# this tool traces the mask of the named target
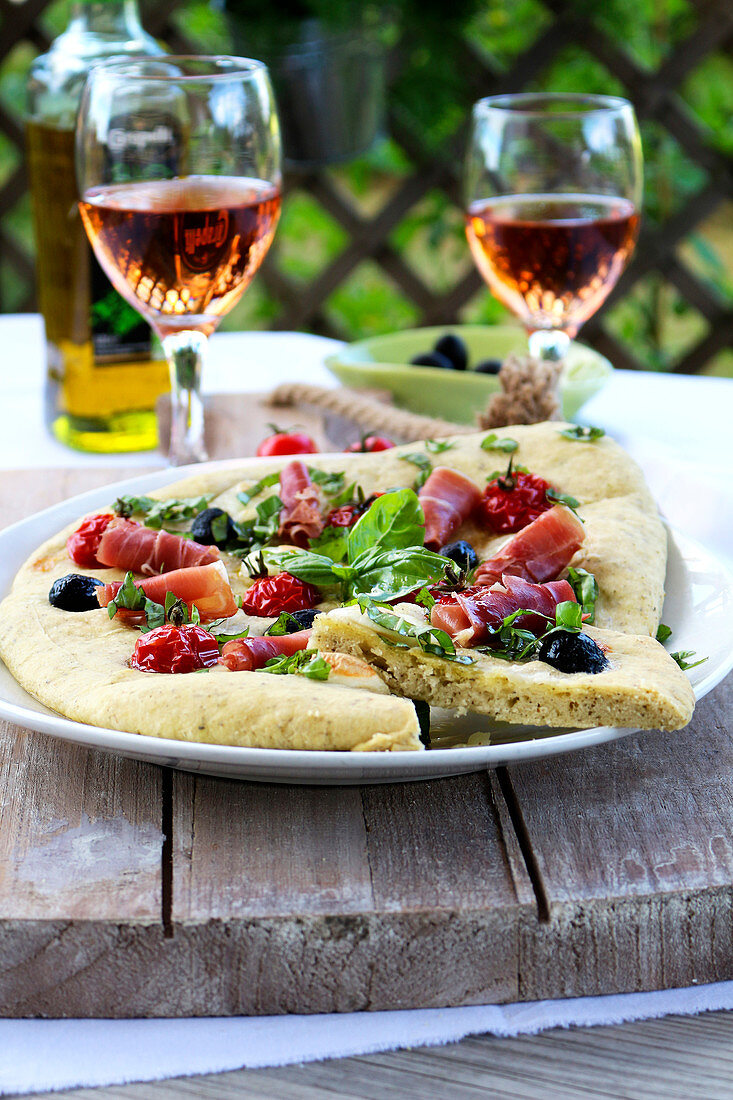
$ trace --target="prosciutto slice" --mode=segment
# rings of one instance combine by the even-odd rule
[[[157,531],[130,520],[118,517],[112,520],[103,533],[96,553],[98,560],[102,565],[149,576],[190,567],[210,564],[218,560],[220,555],[216,547],[203,545],[162,530]]]
[[[309,539],[317,537],[323,531],[324,525],[317,488],[312,483],[306,467],[302,461],[295,460],[284,467],[280,474],[280,495],[283,505],[280,515],[279,537],[303,548],[307,547]]]
[[[570,584],[564,580],[540,584],[533,584],[517,576],[503,575],[500,582],[490,587],[472,586],[434,605],[431,612],[431,625],[446,631],[458,646],[465,647],[492,643],[491,629],[500,626],[505,617],[521,609],[538,613],[519,616],[516,625],[539,635],[547,625],[546,616],[554,620],[556,605],[566,601],[577,602]]]
[[[463,475],[446,467],[436,467],[431,473],[418,494],[425,518],[425,536],[424,543],[427,548],[436,551],[445,545],[470,516],[481,500],[481,492],[473,482]]]
[[[296,652],[307,648],[311,633],[311,628],[291,634],[275,637],[254,637],[232,640],[223,646],[220,662],[231,671],[255,671],[262,668],[271,658],[283,655],[291,655]]]
[[[480,564],[475,575],[475,584],[492,586],[505,575],[512,575],[537,583],[554,579],[569,563],[584,541],[585,533],[582,521],[565,505],[558,504],[542,514],[530,524],[508,540],[492,558]]]
[[[218,618],[227,618],[237,612],[237,606],[223,562],[215,562],[205,566],[195,566],[157,575],[137,583],[136,587],[140,588],[151,601],[164,605],[166,593],[171,592],[186,603],[190,612],[194,603],[198,609],[203,622]],[[121,585],[119,581],[95,589],[100,606],[105,607],[114,599]],[[137,612],[120,607],[115,614],[115,619],[132,624],[144,621],[144,612]]]

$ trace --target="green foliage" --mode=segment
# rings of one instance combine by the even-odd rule
[[[253,50],[269,26],[283,46],[303,19],[318,19],[325,27],[370,26],[388,48],[396,47],[390,66],[389,106],[393,117],[415,141],[415,164],[395,141],[386,139],[359,160],[328,170],[331,181],[365,219],[375,216],[406,177],[437,157],[460,172],[461,142],[451,140],[485,85],[469,58],[485,59],[496,74],[507,73],[553,23],[552,7],[541,0],[453,0],[398,0],[364,4],[362,0],[282,0],[264,7],[260,0],[183,0],[173,15],[175,26],[202,52],[229,52],[233,47],[231,16],[246,28]],[[703,320],[660,275],[651,274],[606,314],[608,327],[651,369],[668,370],[683,349],[699,337]],[[585,0],[565,0],[564,11],[589,20],[646,71],[654,72],[695,29],[701,16],[690,0],[608,0],[590,7]],[[413,206],[390,235],[390,244],[432,290],[442,293],[471,270],[460,209],[436,187]],[[419,324],[420,313],[378,265],[367,259],[334,291],[324,308],[325,319],[348,340]],[[290,189],[273,250],[274,261],[299,287],[309,285],[345,247],[349,234],[306,191]],[[645,122],[642,127],[645,157],[644,221],[648,230],[663,225],[708,179],[661,124]],[[729,155],[733,152],[733,58],[715,51],[688,74],[678,93],[693,117],[706,128],[709,145]],[[690,233],[681,250],[682,259],[725,305],[733,301],[733,229],[723,211],[708,224]],[[535,90],[628,93],[579,39],[550,57],[529,86]],[[225,330],[270,328],[278,320],[279,306],[260,276],[221,326]],[[26,74],[37,49],[21,40],[0,66],[0,104],[19,120],[24,110]],[[510,315],[484,288],[459,311],[463,322],[500,323]],[[27,291],[8,258],[0,261],[0,300],[5,310],[20,309]],[[3,228],[21,248],[31,249],[30,208],[25,199],[4,216]],[[53,38],[68,22],[72,0],[53,0],[42,15],[43,28]],[[0,186],[10,178],[21,159],[6,135],[0,133]],[[710,370],[733,374],[733,357],[721,352]],[[141,0],[144,22],[154,0]]]

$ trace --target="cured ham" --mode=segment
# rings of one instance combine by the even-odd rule
[[[214,546],[205,546],[196,542],[162,530],[157,531],[130,520],[118,517],[111,520],[103,533],[96,551],[97,559],[102,565],[153,577],[158,574],[213,563],[219,559],[219,550]]]
[[[513,575],[535,583],[539,583],[554,579],[569,563],[584,541],[585,534],[582,522],[570,509],[558,503],[509,539],[492,558],[480,564],[475,574],[475,583],[479,585],[494,585],[504,575]]]
[[[291,634],[275,637],[254,637],[232,640],[223,646],[220,662],[231,671],[255,671],[264,667],[269,659],[283,655],[289,655],[307,648],[311,633],[311,628]]]
[[[516,621],[517,626],[539,634],[547,627],[547,618],[554,620],[556,606],[563,601],[577,602],[572,587],[565,579],[536,585],[516,576],[503,575],[500,583],[490,587],[474,586],[447,597],[434,605],[431,612],[431,625],[447,632],[458,646],[467,647],[492,643],[492,630],[500,626],[506,617],[521,609],[536,613],[520,616]]]
[[[279,537],[303,548],[307,547],[309,539],[317,537],[323,531],[324,525],[317,488],[311,481],[307,468],[302,461],[295,460],[284,467],[280,474],[280,497],[283,505],[280,515]]]
[[[432,471],[418,495],[425,516],[425,536],[424,543],[427,548],[436,551],[445,545],[468,518],[481,501],[482,497],[479,489],[471,480],[460,473],[446,467],[437,467]]]
[[[197,607],[203,622],[218,618],[226,618],[236,613],[237,606],[223,562],[215,562],[208,565],[181,569],[157,575],[137,583],[136,587],[140,588],[151,601],[164,605],[166,593],[171,592],[186,603],[190,615],[193,604]],[[97,588],[97,597],[101,607],[105,607],[115,598],[121,586],[120,581]],[[115,619],[132,624],[144,621],[144,613],[121,608],[115,613]]]

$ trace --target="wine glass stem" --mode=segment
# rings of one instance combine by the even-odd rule
[[[200,390],[202,367],[208,337],[198,331],[183,331],[165,337],[161,342],[170,368],[171,386],[171,424],[169,454],[169,465],[177,466],[204,461],[208,458],[204,441],[204,413]]]
[[[529,335],[529,347],[530,353],[535,359],[557,361],[562,360],[566,355],[570,342],[570,337],[564,332],[560,330],[546,329],[548,330],[536,330]]]

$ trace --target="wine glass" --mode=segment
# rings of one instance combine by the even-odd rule
[[[474,105],[465,173],[467,238],[477,267],[494,295],[520,319],[528,331],[530,354],[541,359],[561,360],[582,324],[598,310],[629,261],[637,239],[643,180],[641,140],[632,104],[622,98],[590,95],[552,94],[517,94],[487,97]]]
[[[110,61],[92,68],[84,89],[77,123],[76,158],[82,220],[98,261],[117,290],[140,312],[160,338],[170,367],[172,404],[169,461],[174,466],[205,460],[203,404],[200,395],[201,372],[208,337],[245,291],[270,247],[280,213],[281,189],[279,125],[267,69],[260,61],[235,57],[172,57]]]

